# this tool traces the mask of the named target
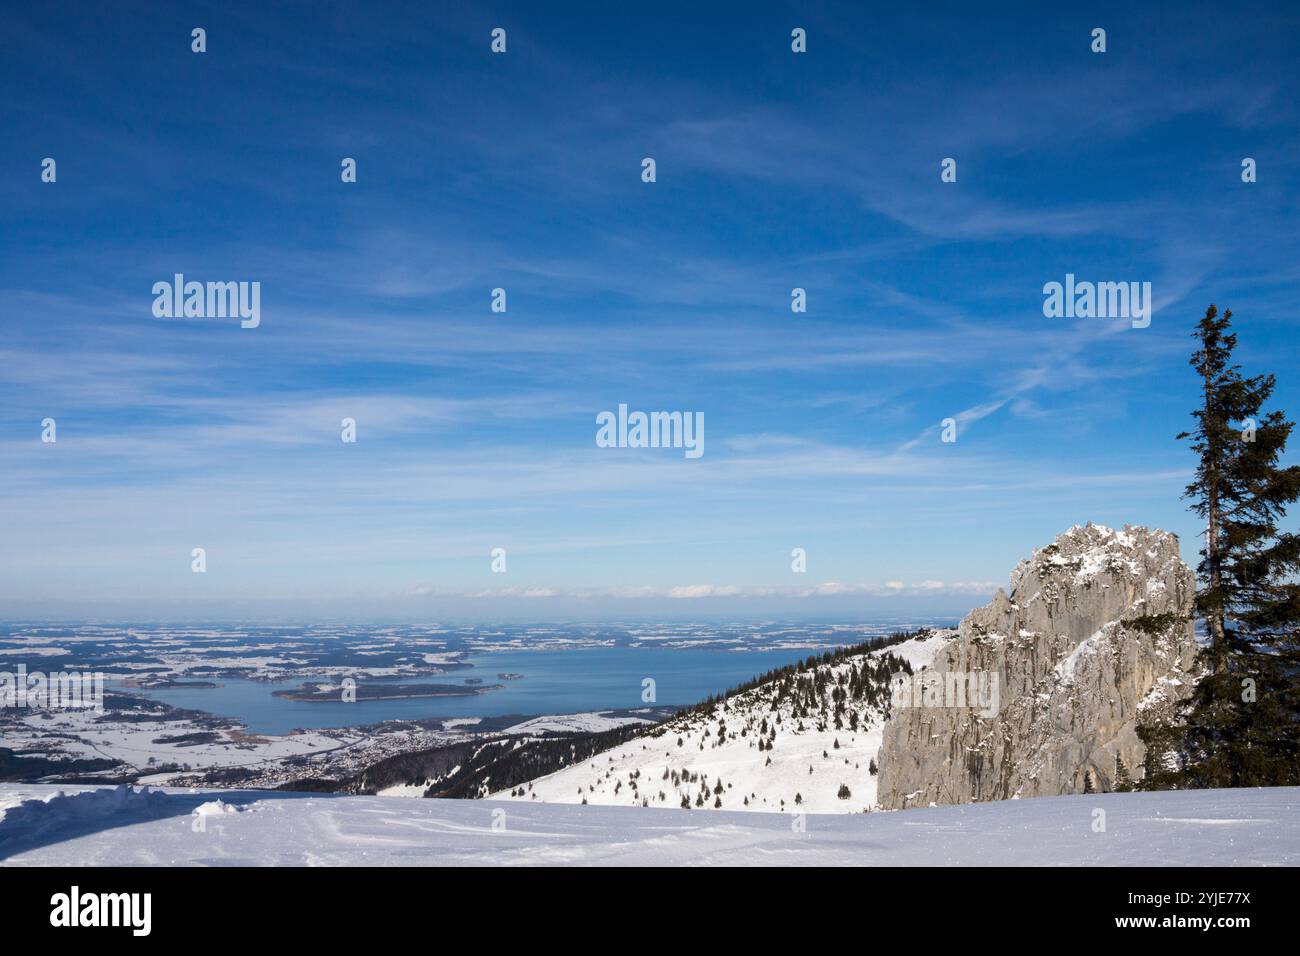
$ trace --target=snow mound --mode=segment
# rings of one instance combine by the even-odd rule
[[[220,799],[201,804],[192,811],[192,815],[203,817],[218,816],[246,811],[247,808],[227,803]]]
[[[168,814],[171,797],[148,787],[138,788],[122,785],[115,788],[68,792],[54,787],[43,788],[33,798],[7,800],[0,803],[0,856],[7,844],[41,839],[44,835],[78,829],[98,829],[101,825],[119,825],[124,821],[149,819]]]

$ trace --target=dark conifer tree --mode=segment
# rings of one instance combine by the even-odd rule
[[[1300,536],[1278,529],[1288,505],[1300,498],[1300,467],[1278,464],[1294,426],[1280,410],[1263,411],[1276,387],[1272,374],[1244,378],[1232,358],[1238,339],[1230,330],[1232,313],[1210,306],[1193,335],[1200,345],[1190,361],[1200,381],[1202,404],[1194,413],[1195,429],[1177,437],[1189,438],[1200,462],[1185,495],[1206,523],[1195,612],[1204,621],[1208,640],[1198,656],[1204,672],[1177,725],[1165,728],[1144,728],[1139,732],[1149,749],[1143,788],[1196,788],[1300,784]]]
[[[1132,788],[1129,772],[1117,751],[1115,758],[1115,767],[1114,792],[1129,792]]]

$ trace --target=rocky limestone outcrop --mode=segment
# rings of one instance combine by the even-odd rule
[[[968,614],[924,675],[910,682],[889,715],[879,756],[878,804],[886,809],[1084,792],[1087,779],[1098,792],[1114,789],[1118,759],[1133,779],[1140,778],[1144,749],[1135,732],[1139,720],[1159,719],[1192,690],[1196,645],[1191,620],[1196,578],[1181,559],[1175,534],[1131,526],[1119,531],[1091,524],[1069,530],[1014,569],[1010,596],[1000,589],[991,603]],[[969,688],[995,689],[996,707],[982,707],[973,694],[959,707],[950,689],[973,678],[983,684],[966,683]],[[927,696],[913,691],[923,685],[933,690]]]

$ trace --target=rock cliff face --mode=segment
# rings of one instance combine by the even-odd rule
[[[1195,644],[1191,619],[1196,578],[1180,558],[1177,538],[1168,532],[1128,526],[1122,531],[1091,525],[1071,529],[1014,569],[1009,596],[1000,589],[992,602],[964,617],[955,636],[939,650],[929,671],[905,685],[909,693],[896,697],[885,726],[879,758],[878,804],[886,809],[1084,792],[1088,781],[1098,792],[1114,789],[1120,764],[1137,780],[1145,751],[1134,730],[1140,718],[1159,717],[1192,690]],[[956,707],[955,686],[977,687],[992,698]]]

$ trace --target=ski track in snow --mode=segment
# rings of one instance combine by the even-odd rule
[[[791,814],[423,799],[397,801],[380,797],[326,796],[267,791],[208,791],[68,787],[0,784],[0,865],[704,865],[1300,865],[1300,788],[1135,793],[1056,797],[867,814]],[[1094,832],[1095,810],[1105,810],[1105,832]]]

